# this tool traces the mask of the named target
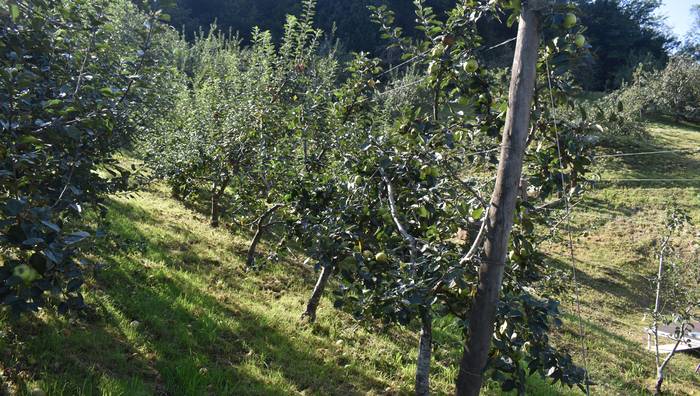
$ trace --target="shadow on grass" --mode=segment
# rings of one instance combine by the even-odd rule
[[[661,124],[662,126],[666,126],[675,128],[686,129],[691,130],[695,132],[700,132],[700,124],[694,123],[688,121],[682,120],[674,120],[673,117],[663,116],[659,116],[655,117],[652,117],[648,120],[656,124]]]
[[[651,292],[649,280],[639,273],[626,273],[622,271],[617,271],[607,268],[601,268],[604,274],[600,276],[591,275],[581,269],[582,265],[578,265],[576,270],[577,282],[582,285],[600,294],[615,297],[608,300],[612,302],[621,312],[636,312],[648,308],[652,302],[653,296]],[[571,274],[573,269],[570,263],[548,255],[549,259],[554,266]]]
[[[621,156],[613,159],[601,158],[601,163],[607,171],[618,173],[624,172],[623,179],[685,179],[700,176],[700,153],[692,150],[692,146],[684,145],[689,151],[671,152],[662,152],[651,155],[637,155]],[[636,153],[679,150],[680,148],[671,142],[661,141],[666,139],[659,137],[637,138],[621,137],[606,143],[607,153],[611,154],[624,153]],[[700,186],[700,182],[673,180],[662,182],[656,182],[652,184],[648,182],[624,182],[624,186],[653,188],[675,186]],[[687,131],[700,131],[700,126],[680,125],[674,125]],[[674,126],[665,123],[662,127]]]
[[[326,362],[313,352],[319,348],[334,349],[330,342],[313,337],[312,346],[303,341],[293,342],[287,332],[282,331],[278,325],[246,308],[244,304],[229,301],[222,303],[190,279],[209,271],[232,271],[226,278],[226,288],[238,289],[245,274],[235,267],[218,262],[208,263],[200,258],[170,253],[184,240],[195,240],[198,236],[184,227],[174,224],[164,224],[141,209],[128,205],[115,203],[114,208],[132,224],[140,222],[154,224],[178,236],[169,241],[145,235],[135,227],[121,234],[142,241],[145,248],[141,255],[155,261],[161,261],[167,268],[183,272],[152,271],[134,262],[126,263],[120,252],[107,248],[101,255],[109,259],[110,269],[97,276],[99,287],[113,302],[121,315],[141,323],[139,338],[158,356],[154,366],[160,374],[166,391],[194,395],[207,394],[288,394],[290,390],[270,382],[270,378],[301,391],[305,389],[322,394],[348,394],[363,393],[372,389],[383,389],[384,384],[366,376],[357,369],[341,367],[337,362]],[[119,321],[112,316],[112,325],[117,326]]]
[[[90,282],[88,299],[94,312],[92,320],[68,324],[59,319],[46,324],[31,323],[18,333],[11,349],[0,353],[5,362],[18,358],[21,364],[15,364],[16,371],[30,371],[51,395],[92,395],[114,393],[133,395],[283,395],[304,391],[314,394],[363,394],[384,389],[388,385],[367,375],[339,353],[334,343],[288,322],[266,313],[266,307],[277,303],[271,298],[259,299],[262,293],[252,292],[258,285],[245,279],[246,273],[235,263],[198,256],[188,245],[205,242],[203,237],[183,224],[166,222],[134,205],[116,201],[111,203],[109,238],[99,242],[94,253],[105,269],[95,272]],[[154,225],[164,231],[154,235],[146,235],[140,226],[145,224]],[[17,383],[32,379],[17,374]]]

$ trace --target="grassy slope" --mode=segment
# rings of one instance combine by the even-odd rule
[[[657,264],[654,257],[654,245],[661,232],[665,211],[673,203],[687,210],[697,226],[676,241],[685,249],[697,243],[700,220],[700,153],[691,154],[676,153],[608,159],[598,164],[601,179],[625,178],[650,179],[666,179],[666,182],[630,182],[602,183],[576,207],[573,221],[577,231],[575,242],[581,289],[582,315],[588,334],[586,340],[590,349],[588,360],[593,381],[600,384],[594,388],[596,394],[639,394],[653,385],[654,367],[653,354],[645,351],[646,339],[643,328],[649,324],[648,310],[653,307],[653,290],[649,278],[655,274]],[[625,141],[620,146],[618,152],[638,152],[675,149],[700,148],[700,129],[689,126],[650,124],[651,141]],[[669,375],[665,383],[665,389],[675,394],[700,395],[700,376],[693,373],[700,360],[697,354],[680,354],[671,361]],[[572,336],[576,329],[576,318],[572,314],[562,338],[574,348],[579,348],[579,341]],[[562,266],[570,269],[567,251],[560,244],[550,247],[553,258],[561,260]],[[668,179],[695,178],[695,182],[675,182]],[[573,301],[565,307],[573,313]]]
[[[322,304],[318,325],[301,325],[298,318],[314,279],[313,270],[292,254],[263,272],[245,272],[241,263],[247,239],[209,228],[206,219],[170,199],[165,191],[156,188],[133,199],[112,198],[109,219],[113,241],[103,241],[94,258],[106,266],[89,281],[87,297],[95,311],[86,319],[64,319],[43,312],[39,321],[23,320],[0,332],[0,359],[6,375],[23,393],[37,385],[52,395],[96,394],[115,395],[181,394],[193,395],[380,394],[410,394],[417,340],[413,331],[398,329],[383,331],[356,326],[349,317],[332,309],[327,299]],[[700,220],[699,183],[695,185],[607,186],[591,194],[576,212],[575,225],[592,230],[577,239],[584,317],[589,331],[590,367],[595,382],[594,394],[627,394],[640,392],[652,376],[652,355],[643,351],[642,317],[650,302],[644,277],[653,271],[650,226],[662,215],[663,207],[673,200],[684,205]],[[453,322],[436,323],[433,387],[436,394],[450,394],[460,345]],[[615,169],[613,175],[628,174],[647,176],[661,165],[678,177],[700,176],[700,156],[668,156],[605,164],[606,169]],[[697,392],[700,377],[691,375],[698,358],[682,356],[672,363],[668,388],[679,394]],[[654,131],[667,144],[685,148],[700,145],[700,132],[665,128]],[[558,395],[572,393],[544,385],[539,379],[533,379],[529,393]],[[572,320],[558,339],[576,349]],[[551,245],[552,257],[563,257],[559,245]]]

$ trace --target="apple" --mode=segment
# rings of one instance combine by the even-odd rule
[[[365,257],[366,259],[370,259],[375,255],[369,250],[364,250],[362,253],[363,257]]]
[[[567,29],[569,29],[575,26],[577,22],[577,18],[575,14],[571,13],[567,13],[565,17],[563,22],[563,26]]]
[[[435,61],[434,61],[430,63],[428,69],[428,74],[432,75],[436,75],[438,72],[440,67],[440,63]]]
[[[431,55],[434,57],[441,57],[445,52],[446,48],[443,44],[439,44],[433,48]]]
[[[479,65],[476,59],[472,58],[470,58],[463,64],[463,68],[465,72],[469,73],[473,73],[476,72],[479,67]]]
[[[38,272],[33,268],[28,265],[24,264],[20,264],[13,269],[13,275],[18,277],[22,279],[26,283],[30,283],[38,278],[39,276]]]
[[[575,39],[575,43],[577,47],[581,48],[582,47],[586,44],[586,37],[581,34],[577,34]]]
[[[386,253],[384,252],[380,252],[376,254],[375,259],[377,262],[382,263],[387,263],[388,261],[388,257]]]

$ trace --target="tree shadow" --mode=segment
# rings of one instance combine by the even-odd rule
[[[641,211],[641,208],[620,204],[612,205],[604,199],[593,197],[585,197],[579,205],[581,209],[579,209],[604,215],[613,216],[631,216]]]
[[[15,347],[0,354],[4,361],[17,357],[22,361],[16,371],[25,369],[35,373],[34,379],[56,383],[49,394],[102,394],[105,380],[128,384],[124,394],[195,395],[283,395],[297,392],[351,395],[382,391],[388,384],[367,374],[330,339],[266,313],[266,307],[279,302],[250,290],[265,291],[260,282],[249,280],[239,260],[206,258],[189,248],[189,242],[200,243],[206,238],[184,224],[165,222],[135,205],[113,200],[110,205],[114,215],[105,227],[111,237],[97,242],[93,255],[105,265],[88,276],[88,299],[91,315],[74,323],[32,324],[19,333]],[[145,225],[156,226],[167,234],[151,235]]]
[[[154,365],[163,378],[167,393],[196,395],[205,394],[258,394],[263,395],[288,394],[289,390],[277,384],[267,382],[265,378],[281,375],[280,382],[291,384],[298,392],[306,389],[321,394],[360,394],[373,389],[382,389],[387,385],[366,376],[355,368],[344,368],[342,359],[324,359],[316,354],[315,349],[334,350],[334,343],[315,337],[314,344],[303,347],[289,340],[291,335],[281,330],[279,326],[242,305],[228,299],[224,304],[181,276],[162,276],[155,280],[145,271],[126,271],[115,269],[99,283],[114,302],[128,300],[139,303],[120,304],[119,310],[122,315],[140,321],[139,337],[158,357]],[[257,378],[251,373],[260,369],[269,372]],[[118,288],[108,286],[118,284]]]
[[[299,391],[306,389],[323,394],[360,394],[373,389],[383,389],[387,385],[364,375],[358,368],[346,367],[348,358],[330,357],[325,360],[313,351],[337,349],[334,343],[319,337],[312,337],[314,344],[304,348],[290,341],[290,335],[279,326],[227,297],[221,302],[183,276],[168,275],[163,271],[152,271],[144,267],[133,266],[128,273],[119,262],[121,252],[108,246],[99,256],[109,258],[111,269],[97,276],[100,289],[114,301],[138,301],[139,303],[122,303],[118,308],[121,313],[142,323],[145,340],[160,358],[155,365],[165,380],[165,389],[174,390],[190,389],[186,394],[204,394],[213,386],[218,394],[285,394],[289,392],[246,375],[242,366],[250,370],[257,366],[245,363],[257,357],[263,359],[261,365],[281,376]],[[214,271],[225,281],[210,288],[242,289],[241,283],[246,274],[240,267],[223,261],[211,263],[199,256],[162,254],[161,251],[172,251],[173,242],[145,234],[134,225],[145,222],[157,226],[177,235],[180,240],[195,240],[198,236],[191,230],[176,224],[164,224],[147,212],[128,204],[115,202],[115,210],[128,219],[132,227],[126,234],[139,240],[148,248],[140,254],[174,270],[204,273]],[[179,301],[183,298],[194,302],[205,310],[185,309]],[[198,375],[191,361],[206,362],[206,375]],[[236,331],[219,323],[232,320]],[[162,347],[159,340],[168,340],[168,348]],[[187,372],[195,371],[195,375],[182,375],[183,370]],[[189,379],[191,383],[182,383],[181,379]],[[194,353],[195,357],[181,358]],[[192,338],[196,333],[203,336]]]
[[[653,185],[648,182],[636,182],[632,181],[624,182],[624,186],[630,186],[654,189],[659,187],[678,186],[700,186],[700,182],[691,180],[678,180],[682,179],[689,179],[689,175],[695,175],[700,174],[700,152],[690,149],[683,151],[672,151],[679,150],[658,138],[643,139],[618,139],[611,142],[606,146],[612,154],[654,152],[662,151],[652,155],[637,155],[621,156],[614,158],[601,158],[600,163],[605,166],[606,170],[625,174],[619,179],[659,179]],[[596,182],[597,184],[620,183],[614,180]]]
[[[578,283],[598,293],[616,297],[609,300],[612,305],[621,312],[637,312],[649,307],[653,300],[651,289],[651,282],[640,273],[628,274],[608,268],[601,268],[603,274],[600,276],[591,275],[581,269],[582,265],[577,265],[576,272],[576,278]],[[573,268],[571,264],[560,259],[547,255],[548,259],[552,263],[554,267],[565,271],[569,274],[573,273]],[[578,261],[586,266],[590,266],[593,264]]]

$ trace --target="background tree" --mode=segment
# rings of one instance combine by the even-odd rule
[[[640,62],[656,68],[663,68],[668,58],[668,51],[675,43],[656,12],[662,1],[657,0],[633,0],[629,1],[613,0],[575,0],[580,12],[581,24],[586,27],[585,33],[591,48],[591,57],[588,64],[579,68],[574,71],[578,81],[584,89],[601,91],[619,88],[623,81],[630,81],[634,70]]]
[[[681,54],[684,54],[693,58],[696,60],[700,60],[700,4],[691,5],[690,14],[691,12],[692,21],[690,29],[686,35],[682,46],[680,50]]]

